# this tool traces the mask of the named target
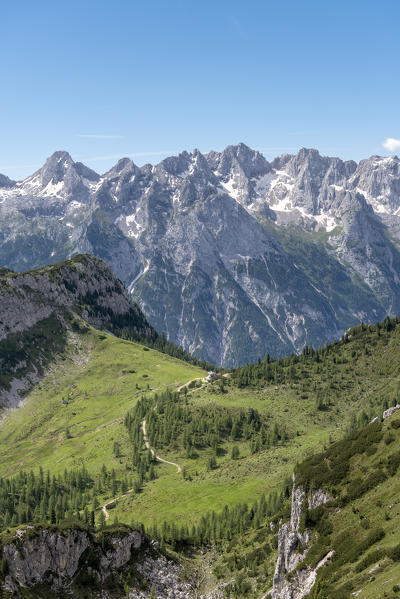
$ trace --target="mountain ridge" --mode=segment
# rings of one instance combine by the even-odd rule
[[[101,176],[71,158],[67,152],[58,151],[47,160],[44,167],[23,181],[0,188],[0,264],[15,270],[26,270],[51,262],[58,262],[79,253],[91,253],[108,261],[156,329],[197,357],[230,367],[261,358],[268,352],[277,356],[300,351],[307,344],[319,345],[338,336],[360,320],[373,322],[400,311],[400,213],[400,162],[397,156],[386,158],[373,156],[358,163],[319,155],[318,150],[302,148],[296,155],[283,155],[270,162],[243,143],[218,152],[183,152],[153,165],[137,166],[126,157]]]

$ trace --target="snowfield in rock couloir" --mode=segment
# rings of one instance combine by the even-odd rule
[[[345,329],[361,320],[374,322],[400,310],[400,159],[375,156],[357,163],[322,156],[315,150],[303,149],[296,155],[284,155],[269,163],[260,153],[241,144],[204,155],[198,151],[164,159],[159,165],[138,167],[125,157],[102,177],[63,152],[55,152],[40,170],[19,183],[0,175],[0,264],[14,270],[27,270],[84,252],[104,258],[128,288],[156,330],[165,331],[168,337],[195,355],[228,367],[263,357],[267,351],[277,356],[300,350],[306,344],[318,345],[341,334]]]

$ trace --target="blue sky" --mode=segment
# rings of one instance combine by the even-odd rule
[[[400,37],[398,33],[400,18],[399,0],[295,1],[176,0],[52,1],[16,1],[2,4],[0,46],[0,132],[0,172],[18,179],[32,173],[54,150],[63,149],[101,173],[123,156],[131,156],[136,163],[157,162],[169,154],[198,147],[203,152],[243,141],[269,158],[304,147],[316,147],[324,154],[358,159],[377,153],[390,154],[381,144],[387,138],[400,139]]]

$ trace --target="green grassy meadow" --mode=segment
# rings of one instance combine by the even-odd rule
[[[227,504],[231,509],[239,503],[253,504],[262,494],[279,493],[286,487],[297,464],[343,438],[349,430],[360,427],[400,398],[400,323],[387,330],[374,327],[356,327],[345,341],[332,345],[321,357],[314,354],[273,362],[267,378],[257,377],[262,365],[254,365],[251,382],[242,385],[243,373],[233,372],[208,384],[200,382],[206,373],[201,369],[144,346],[89,328],[86,333],[68,333],[68,343],[62,356],[26,397],[22,407],[4,413],[0,428],[0,477],[12,477],[22,470],[49,470],[53,476],[85,466],[93,478],[100,475],[103,465],[119,479],[128,478],[130,486],[135,474],[132,468],[132,444],[123,419],[139,400],[169,389],[174,392],[190,381],[198,380],[186,392],[181,391],[179,399],[187,409],[210,408],[211,414],[217,405],[235,414],[240,410],[256,410],[271,433],[276,425],[285,432],[281,440],[252,452],[250,440],[223,437],[217,452],[210,447],[197,448],[191,458],[179,440],[156,450],[162,457],[181,466],[181,474],[174,465],[156,462],[154,479],[146,475],[140,489],[121,498],[109,508],[111,522],[142,522],[147,528],[167,522],[190,527],[212,510],[219,514]],[[332,544],[346,531],[355,543],[367,535],[366,520],[371,528],[382,527],[386,535],[361,558],[380,547],[391,547],[400,541],[400,484],[398,476],[392,476],[349,504],[331,510],[328,514],[333,526]],[[211,576],[212,580],[243,575],[261,597],[271,584],[276,553],[276,529],[270,529],[269,518],[259,526],[221,543]],[[392,587],[399,581],[400,565],[388,557],[358,572],[357,563],[338,567],[338,582],[362,599],[373,599],[392,596]],[[384,436],[375,453],[358,454],[352,458],[349,478],[367,478],[370,471],[385,467],[389,454],[399,448],[400,429],[391,429],[390,418],[383,426]],[[110,484],[97,493],[96,523],[101,525],[101,507],[123,492],[112,494]],[[287,494],[277,518],[287,520],[290,500]],[[209,469],[210,457],[216,457],[216,467]],[[233,460],[232,451],[235,444],[240,456]],[[87,496],[87,506],[91,509],[93,495]],[[113,448],[117,441],[120,449],[117,457]],[[255,557],[257,550],[262,552],[262,558]]]
[[[148,483],[140,494],[126,498],[117,505],[118,517],[126,521],[132,511],[135,517],[147,525],[156,520],[178,521],[187,523],[196,522],[205,510],[221,511],[223,507],[245,501],[252,502],[262,494],[281,490],[285,482],[292,474],[295,464],[313,453],[321,451],[331,442],[342,438],[361,415],[368,421],[383,412],[385,400],[390,404],[397,400],[400,381],[400,326],[394,330],[378,336],[372,326],[354,335],[348,343],[336,345],[321,363],[307,359],[299,362],[289,377],[289,365],[283,377],[284,381],[279,383],[262,381],[261,385],[238,388],[230,377],[226,379],[224,394],[219,390],[219,381],[191,390],[187,396],[190,404],[207,406],[214,403],[229,408],[254,408],[268,418],[270,430],[277,423],[285,428],[289,437],[286,442],[252,454],[248,442],[234,442],[240,448],[240,458],[233,462],[230,456],[232,443],[224,443],[222,456],[217,458],[217,468],[209,473],[206,466],[211,450],[197,451],[197,459],[187,459],[183,448],[172,451],[163,449],[162,456],[176,462],[186,469],[191,481],[184,481],[172,466],[157,465],[158,478]],[[322,396],[325,402],[324,409],[317,409],[317,398]]]
[[[221,392],[218,381],[189,391],[187,397],[189,404],[205,406],[215,404],[229,408],[254,408],[267,419],[270,430],[277,423],[286,429],[288,440],[252,454],[248,441],[237,442],[241,456],[234,462],[231,457],[232,442],[227,440],[223,445],[214,470],[207,470],[207,462],[212,453],[211,449],[196,451],[196,458],[188,458],[182,447],[161,450],[162,457],[179,464],[185,471],[185,479],[172,465],[156,463],[156,480],[147,481],[139,493],[132,493],[118,501],[113,511],[121,521],[129,522],[133,519],[145,524],[166,521],[192,524],[209,510],[221,511],[226,504],[233,506],[240,502],[252,502],[264,493],[281,490],[297,462],[344,435],[352,419],[364,410],[368,418],[381,413],[384,398],[391,400],[396,396],[400,379],[400,332],[398,328],[380,337],[368,330],[347,344],[337,346],[321,363],[305,360],[296,365],[294,373],[277,383],[264,381],[258,386],[239,388],[231,377],[225,378],[225,391]],[[84,465],[94,475],[105,465],[122,477],[129,471],[131,448],[123,418],[140,397],[168,388],[175,389],[188,381],[204,376],[205,371],[154,350],[91,329],[86,335],[73,335],[64,359],[28,395],[22,407],[7,414],[0,428],[0,475],[11,476],[21,469],[42,468],[55,474]],[[316,408],[316,398],[322,393],[328,404],[322,411]],[[115,457],[112,450],[115,440],[121,445],[120,457]],[[104,495],[104,501],[112,497]]]
[[[0,427],[0,475],[10,476],[22,469],[48,469],[55,474],[84,464],[91,473],[97,472],[104,462],[109,468],[121,469],[122,465],[113,455],[112,448],[114,439],[121,443],[123,455],[129,451],[128,438],[123,420],[127,411],[143,393],[169,386],[173,388],[194,378],[204,375],[204,371],[152,349],[90,329],[86,335],[74,335],[61,363],[57,364],[26,398],[22,407],[7,413]],[[68,405],[61,403],[64,398]]]

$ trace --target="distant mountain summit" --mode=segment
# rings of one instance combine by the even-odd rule
[[[0,175],[0,265],[16,270],[26,270],[73,256],[77,253],[91,253],[106,260],[129,289],[155,328],[195,355],[226,366],[239,365],[270,353],[277,356],[300,350],[307,344],[320,345],[359,321],[375,321],[400,311],[400,161],[396,156],[388,158],[374,156],[359,163],[321,156],[316,149],[302,149],[295,155],[285,154],[269,163],[260,153],[243,144],[204,154],[196,150],[169,157],[158,164],[139,167],[126,157],[101,176],[72,158],[67,152],[55,152],[38,172],[18,183]]]

